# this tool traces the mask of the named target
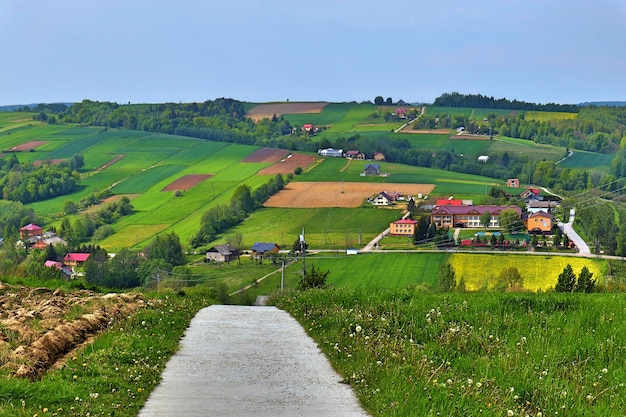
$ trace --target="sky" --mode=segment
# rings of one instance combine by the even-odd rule
[[[393,0],[90,0],[0,0],[0,105],[81,101],[85,99],[122,103],[197,102],[223,97],[253,102],[284,101],[373,101],[376,95],[409,102],[431,102],[443,93],[477,94],[537,103],[575,104],[590,101],[626,101],[626,2],[622,0]]]

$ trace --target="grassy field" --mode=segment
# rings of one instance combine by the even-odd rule
[[[309,247],[317,249],[335,249],[342,250],[363,245],[371,240],[389,226],[390,223],[400,218],[402,214],[400,210],[368,208],[289,209],[285,208],[264,208],[253,213],[240,225],[233,228],[229,234],[242,233],[245,237],[246,246],[251,246],[255,242],[275,242],[283,249],[289,250],[304,228]],[[359,233],[361,244],[359,245]]]
[[[561,168],[582,169],[592,169],[609,173],[612,160],[615,158],[615,154],[602,154],[580,151],[574,151],[573,155],[560,163]]]
[[[622,295],[600,294],[427,294],[404,290],[376,290],[348,288],[322,291],[287,292],[274,300],[278,306],[290,312],[316,341],[349,386],[355,391],[362,405],[373,416],[552,416],[561,415],[584,416],[621,416],[626,405],[625,387],[626,365],[619,359],[626,342],[624,333],[626,300]]]

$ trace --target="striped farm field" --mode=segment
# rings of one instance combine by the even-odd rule
[[[397,191],[406,196],[412,196],[420,194],[429,194],[434,188],[433,184],[387,183],[383,184],[359,182],[292,182],[279,192],[273,196],[265,203],[265,207],[300,208],[351,207],[359,207],[365,199],[382,191]]]
[[[556,284],[559,276],[567,264],[571,265],[576,275],[580,273],[583,266],[587,267],[597,279],[603,277],[603,269],[605,264],[603,260],[574,257],[544,255],[484,254],[453,254],[450,259],[451,264],[455,269],[457,281],[464,278],[468,290],[473,291],[485,288],[493,288],[501,271],[509,267],[516,267],[524,279],[524,288],[533,291],[546,291],[552,289]]]

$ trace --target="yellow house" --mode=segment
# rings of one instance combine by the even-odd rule
[[[527,217],[526,223],[526,227],[528,232],[537,233],[550,233],[552,229],[552,221],[553,215],[544,211],[538,211],[538,212],[531,214]]]
[[[395,236],[413,236],[415,233],[415,228],[418,221],[411,219],[402,219],[394,222],[390,224],[390,235]]]

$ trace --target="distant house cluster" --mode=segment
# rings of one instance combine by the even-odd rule
[[[205,261],[218,263],[229,262],[238,258],[240,254],[238,249],[229,244],[223,244],[214,246],[208,249],[205,254]],[[280,250],[280,246],[278,244],[271,242],[255,242],[249,250],[251,256],[256,259],[260,259],[279,254]]]
[[[349,159],[364,160],[368,159],[365,153],[359,150],[348,150],[344,152],[343,149],[326,148],[317,150],[318,155],[325,157],[333,157],[340,158],[344,157]],[[385,156],[383,153],[375,151],[372,155],[372,159],[378,161],[385,161]]]
[[[529,187],[520,194],[520,198],[526,201],[525,210],[517,206],[475,205],[470,200],[446,199],[438,199],[431,211],[431,223],[438,228],[454,228],[461,227],[473,228],[484,227],[481,221],[481,217],[486,211],[491,215],[490,222],[486,227],[491,228],[501,227],[499,220],[500,214],[507,209],[511,209],[518,213],[521,227],[522,223],[525,230],[530,233],[550,234],[554,225],[554,211],[558,208],[559,200],[544,200],[537,188]]]

